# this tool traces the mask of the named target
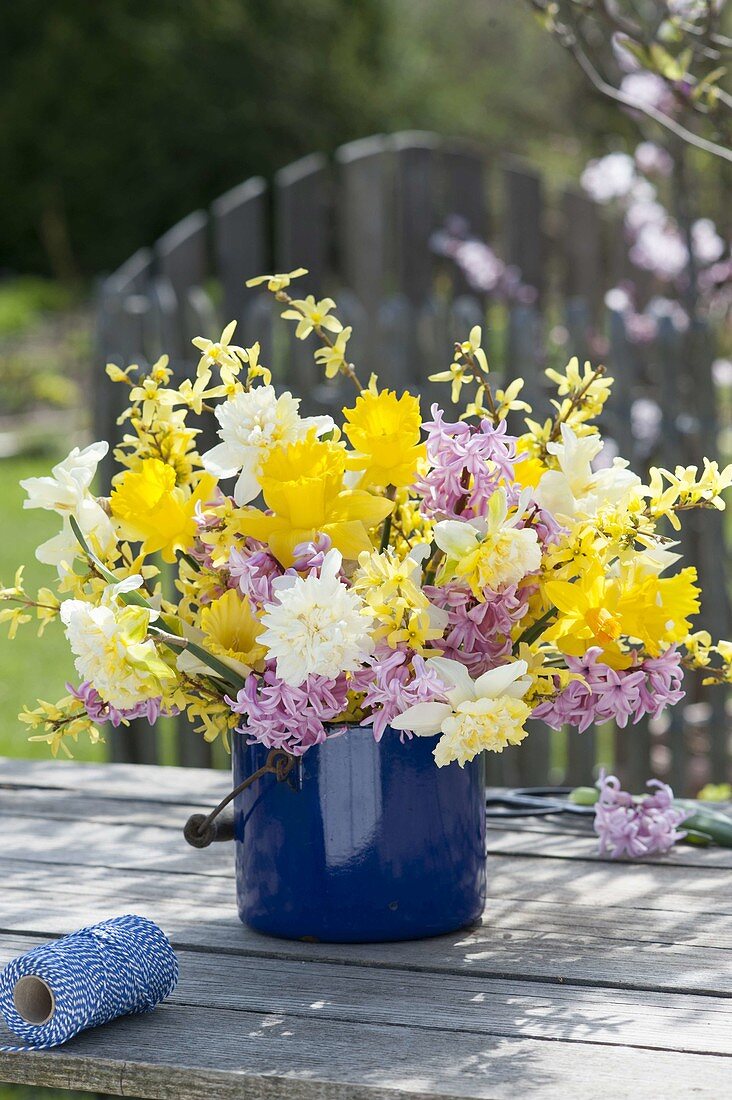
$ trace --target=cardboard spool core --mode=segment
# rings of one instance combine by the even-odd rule
[[[38,1025],[48,1022],[54,1014],[55,1006],[55,998],[52,990],[42,978],[30,975],[19,979],[13,990],[13,999],[15,1007],[20,1016],[28,1023]]]

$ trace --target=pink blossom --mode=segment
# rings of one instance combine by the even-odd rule
[[[134,719],[145,718],[152,726],[160,716],[171,717],[179,714],[179,709],[174,707],[164,710],[161,697],[143,700],[133,708],[117,709],[104,701],[90,682],[84,681],[77,688],[67,682],[66,687],[70,694],[83,703],[89,718],[97,723],[109,722],[115,728]]]
[[[262,544],[248,538],[237,548],[232,549],[227,566],[230,575],[231,587],[238,587],[242,594],[255,604],[263,604],[272,602],[273,598],[272,584],[275,579],[283,575],[284,571],[277,561]]]
[[[373,724],[374,740],[380,741],[390,721],[410,707],[420,702],[444,701],[446,685],[418,654],[412,657],[410,670],[409,653],[401,648],[382,656],[378,655],[371,660],[372,677],[363,701],[363,708],[371,708],[372,714],[362,721],[362,725]]]
[[[269,666],[261,678],[252,672],[235,698],[225,697],[227,703],[233,712],[245,716],[245,724],[237,730],[249,738],[249,744],[259,743],[271,748],[282,748],[296,756],[301,755],[309,748],[326,740],[328,735],[325,726],[346,709],[348,698],[348,685],[345,674],[333,680],[320,676],[309,676],[300,687],[293,687],[278,679],[273,666]]]
[[[708,218],[703,218],[695,221],[692,227],[692,242],[694,254],[699,263],[706,266],[714,263],[722,257],[726,250],[726,246],[724,241],[717,231],[714,222]]]
[[[644,107],[652,108],[666,114],[674,114],[677,105],[672,92],[663,78],[654,73],[647,71],[629,72],[623,79],[619,88],[622,93]]]
[[[309,572],[319,572],[326,555],[331,548],[332,542],[328,535],[319,532],[315,540],[297,544],[294,548],[294,555],[293,568],[300,573]]]
[[[592,647],[583,658],[567,658],[567,668],[582,676],[582,680],[574,680],[554,698],[538,705],[531,716],[544,721],[552,728],[559,729],[565,725],[576,726],[581,733],[596,721],[603,722],[611,719],[624,728],[631,719],[635,723],[646,715],[657,717],[667,705],[676,705],[685,695],[680,686],[683,675],[680,665],[681,654],[673,647],[657,658],[647,657],[626,669],[614,670],[597,661],[602,651],[597,647]]]
[[[632,189],[636,179],[635,165],[632,157],[623,152],[614,152],[589,162],[582,173],[581,183],[586,192],[598,203],[605,203],[628,196]]]
[[[422,509],[425,514],[436,519],[481,516],[486,514],[488,501],[500,483],[508,481],[511,500],[513,481],[513,465],[516,459],[516,439],[508,435],[505,420],[496,426],[483,419],[477,428],[469,426],[466,422],[446,423],[438,406],[434,404],[432,408],[433,421],[424,424],[428,432],[427,455],[431,468],[417,483],[416,490],[423,498]]]
[[[528,598],[532,591],[528,586],[520,589],[514,584],[499,592],[485,591],[485,602],[477,602],[467,587],[455,582],[451,582],[443,586],[425,589],[425,593],[434,604],[448,612],[448,623],[443,640],[438,643],[445,656],[463,663],[474,678],[501,663],[511,650],[511,632],[515,624],[526,614]]]
[[[678,840],[683,839],[686,833],[678,828],[690,815],[692,811],[674,806],[672,788],[656,779],[649,780],[646,785],[653,793],[636,801],[631,794],[621,789],[620,781],[614,776],[607,776],[603,770],[598,781],[600,793],[595,812],[594,829],[600,840],[600,854],[614,859],[624,856],[635,858],[668,852]]]
[[[687,248],[675,224],[669,219],[664,225],[651,220],[643,224],[639,229],[629,252],[630,260],[640,268],[654,272],[660,279],[669,280],[677,278],[685,271],[689,257]]]
[[[645,174],[654,174],[666,177],[670,176],[673,166],[673,161],[667,150],[651,141],[644,141],[637,146],[635,152],[635,160],[639,170]]]

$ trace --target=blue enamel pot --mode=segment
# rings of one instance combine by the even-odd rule
[[[237,796],[234,810],[238,910],[241,920],[255,930],[278,937],[329,942],[379,942],[428,937],[470,925],[481,916],[485,899],[485,794],[482,756],[461,769],[456,763],[438,769],[431,754],[437,739],[417,737],[402,743],[397,732],[387,729],[380,743],[375,743],[371,729],[354,726],[305,752],[283,782],[270,773]],[[261,745],[247,745],[244,735],[234,735],[233,760],[235,786],[265,764],[268,750]]]

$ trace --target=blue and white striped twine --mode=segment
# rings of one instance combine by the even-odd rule
[[[38,946],[10,962],[0,974],[0,1012],[10,1030],[24,1042],[24,1046],[0,1046],[0,1052],[20,1052],[47,1049],[61,1044],[85,1029],[105,1023],[121,1016],[149,1011],[166,998],[176,986],[179,972],[177,958],[166,936],[154,922],[136,915],[124,915],[87,927],[56,941]],[[44,1023],[31,1023],[20,1014],[14,999],[15,986],[23,978],[32,976],[41,979],[52,993],[51,1015]]]

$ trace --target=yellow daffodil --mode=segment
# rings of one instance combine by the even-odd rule
[[[523,488],[536,488],[547,468],[542,461],[522,445],[522,441],[520,439],[517,448],[517,458],[514,468],[514,477],[517,483]]]
[[[348,456],[348,468],[363,471],[360,486],[385,487],[389,485],[404,487],[414,482],[418,462],[426,456],[426,445],[420,442],[421,417],[418,398],[406,392],[399,399],[394,391],[384,390],[376,394],[366,389],[357,399],[354,408],[343,409],[345,420],[344,431],[356,453]]]
[[[337,334],[343,327],[337,317],[330,315],[335,306],[334,300],[330,298],[325,298],[317,302],[313,295],[308,295],[305,299],[293,300],[291,304],[293,308],[285,310],[282,314],[283,319],[298,320],[295,332],[296,339],[304,340],[315,330],[326,330]]]
[[[204,639],[204,646],[207,651],[235,663],[240,670],[263,670],[266,648],[256,641],[263,629],[261,622],[253,614],[249,602],[241,598],[236,590],[230,588],[225,594],[202,608],[200,621]]]
[[[595,562],[576,581],[550,580],[544,584],[545,598],[559,610],[559,617],[542,635],[543,640],[552,642],[563,654],[580,658],[591,646],[599,646],[603,651],[602,660],[615,669],[627,667],[631,660],[621,650],[619,643],[623,630],[623,623],[617,608],[618,588],[606,579],[604,569]]]
[[[518,584],[525,576],[538,570],[541,564],[541,549],[536,532],[529,527],[519,527],[528,505],[528,493],[524,491],[515,510],[509,518],[507,497],[504,489],[498,489],[490,499],[487,516],[469,520],[443,520],[436,524],[434,534],[435,542],[446,556],[438,577],[438,583],[443,584],[455,577],[467,583],[477,600],[485,602],[487,590],[497,591],[507,585]]]
[[[317,439],[313,430],[305,439],[272,449],[264,463],[260,478],[265,503],[272,515],[251,507],[240,510],[238,521],[239,532],[266,542],[277,559],[286,567],[292,565],[294,546],[312,540],[320,533],[326,534],[345,559],[355,560],[362,551],[373,549],[368,530],[380,523],[392,510],[392,502],[362,490],[347,490],[343,483],[346,466],[346,452],[342,445]]]
[[[638,575],[638,571],[631,568],[625,583],[621,580],[617,584],[617,613],[622,623],[623,633],[635,640],[639,640],[647,652],[653,656],[657,656],[671,645],[682,641],[688,636],[691,624],[690,617],[698,613],[700,591],[695,584],[697,573],[695,568],[689,566],[670,578],[661,578],[654,574]]]
[[[157,459],[144,459],[137,469],[126,471],[113,489],[110,504],[113,517],[119,522],[125,538],[142,542],[146,554],[161,552],[165,562],[175,562],[176,551],[185,551],[192,546],[196,532],[194,517],[196,506],[210,498],[216,484],[215,478],[207,474],[202,475],[192,494],[176,486],[176,476],[173,467]]]

